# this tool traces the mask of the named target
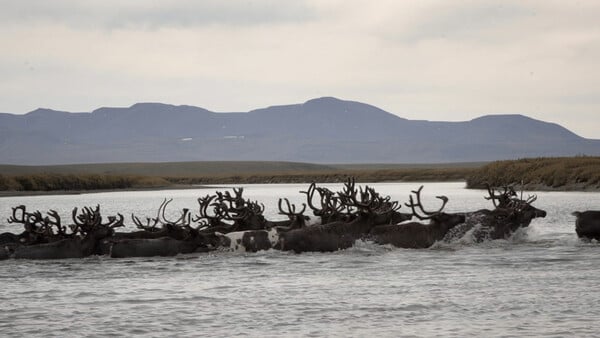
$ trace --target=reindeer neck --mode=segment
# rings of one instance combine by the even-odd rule
[[[352,232],[361,233],[367,233],[374,225],[374,215],[367,214],[363,213],[360,213],[356,219],[348,223],[348,227],[352,229]]]
[[[450,227],[446,222],[440,222],[433,219],[431,219],[429,224],[426,225],[428,234],[433,241],[436,241],[442,239],[446,234],[449,231]]]

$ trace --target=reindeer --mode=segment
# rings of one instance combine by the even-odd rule
[[[581,212],[576,211],[571,214],[576,217],[575,229],[577,234],[579,238],[600,240],[600,211],[589,210]]]
[[[7,233],[0,234],[0,245],[7,245],[11,246],[22,245],[28,245],[48,243],[76,236],[75,232],[67,233],[67,227],[62,225],[60,215],[54,210],[47,211],[47,216],[44,217],[40,211],[28,212],[23,204],[12,208],[12,216],[7,219],[8,223],[23,224],[24,228],[23,232],[19,234]]]
[[[191,215],[189,209],[184,208],[181,213],[180,217],[174,220],[167,219],[165,215],[167,206],[172,200],[165,199],[159,208],[156,218],[146,218],[146,226],[136,217],[132,215],[132,218],[137,227],[143,230],[130,233],[121,233],[111,237],[107,238],[103,241],[104,246],[103,253],[109,255],[114,258],[133,257],[170,256],[198,251],[208,251],[217,247],[218,239],[208,234],[202,234],[199,229],[205,225],[202,223],[199,228],[191,226]]]
[[[148,239],[164,237],[170,237],[178,240],[182,240],[188,236],[188,233],[184,226],[190,222],[190,211],[187,209],[183,209],[182,214],[178,220],[168,220],[165,215],[166,208],[173,199],[164,199],[158,209],[157,216],[153,218],[147,217],[144,224],[138,217],[133,214],[131,216],[133,222],[139,230],[130,232],[116,232],[111,236],[111,240],[130,239]]]
[[[199,214],[192,219],[193,222],[200,223],[205,232],[212,232],[216,231],[223,232],[229,232],[235,225],[225,222],[222,216],[223,213],[220,209],[222,203],[215,200],[219,195],[207,195],[197,199],[199,206]],[[212,213],[209,212],[209,207],[212,207]]]
[[[537,199],[537,195],[530,195],[524,199],[522,191],[519,197],[512,186],[501,187],[502,191],[498,193],[496,188],[491,187],[487,185],[488,196],[483,197],[487,200],[490,200],[494,206],[494,210],[483,209],[473,212],[465,213],[466,219],[465,224],[452,230],[447,239],[462,237],[469,230],[474,229],[472,236],[477,241],[503,239],[508,237],[520,228],[528,227],[534,218],[542,218],[546,216],[546,211],[536,208],[532,205]]]
[[[437,241],[443,239],[447,232],[455,226],[464,222],[465,218],[464,214],[451,214],[442,212],[448,201],[447,196],[435,196],[442,201],[441,207],[436,211],[430,212],[425,210],[422,204],[421,197],[421,193],[423,185],[418,190],[412,191],[407,206],[411,208],[412,214],[420,220],[429,220],[429,223],[425,224],[417,222],[383,225],[374,227],[369,233],[368,238],[379,244],[389,244],[403,248],[426,248],[430,247]],[[420,210],[419,214],[416,208]]]
[[[349,248],[359,239],[368,234],[373,227],[379,224],[382,220],[382,215],[388,214],[394,209],[395,204],[386,199],[382,199],[374,190],[368,187],[357,190],[353,179],[348,179],[342,191],[336,194],[343,204],[356,211],[354,219],[348,222],[344,221],[337,221],[288,231],[279,235],[279,241],[275,247],[277,249],[299,253],[309,251],[329,252]],[[383,217],[387,222],[389,218]]]
[[[296,211],[296,207],[293,203],[292,205],[287,198],[281,199],[281,197],[278,201],[278,207],[279,213],[288,217],[288,221],[272,222],[273,226],[271,228],[275,227],[280,231],[289,231],[289,230],[305,228],[308,225],[305,223],[311,219],[309,217],[304,215],[307,205],[303,203],[302,208],[299,212]],[[284,200],[286,204],[287,210],[283,210],[282,203]]]
[[[29,217],[27,215],[26,210],[24,205],[20,205],[12,208],[12,215],[7,220],[8,224],[15,223],[24,225],[24,231],[19,234],[11,233],[13,232],[7,232],[0,234],[0,245],[3,246],[10,245],[8,246],[13,246],[32,243],[37,241],[39,236],[33,231],[32,226],[28,221]],[[20,210],[20,217],[18,214]]]
[[[108,238],[103,241],[103,253],[115,258],[135,257],[171,256],[196,252],[204,252],[216,249],[220,242],[220,238],[211,232],[203,232],[202,229],[206,228],[206,223],[202,222],[197,226],[192,226],[192,217],[189,209],[185,208],[181,211],[181,215],[175,220],[166,218],[166,208],[172,200],[165,199],[160,206],[156,218],[146,218],[146,224],[142,223],[137,216],[132,215],[133,222],[142,230],[129,233],[120,233]]]
[[[123,216],[119,214],[116,216],[108,216],[108,223],[103,223],[99,205],[94,209],[85,206],[79,214],[76,207],[72,213],[74,224],[69,227],[72,229],[72,234],[67,238],[47,243],[39,244],[17,246],[9,256],[13,258],[36,259],[46,259],[79,258],[89,256],[95,253],[99,241],[106,237],[108,237],[114,233],[114,228],[123,226]]]
[[[302,229],[306,227],[307,217],[303,215],[306,208],[305,203],[300,211],[297,211],[295,205],[289,202],[288,198],[282,199],[280,198],[278,202],[279,213],[288,216],[289,220],[279,223],[280,225],[273,225],[267,229],[261,230],[250,230],[231,232],[225,234],[217,233],[216,235],[220,237],[220,247],[237,251],[254,252],[276,248],[278,242],[281,234],[296,229]],[[284,210],[283,205],[284,200],[287,210]]]
[[[275,227],[289,227],[293,221],[292,219],[279,221],[269,221],[263,216],[265,206],[257,201],[252,201],[243,197],[243,188],[233,188],[234,196],[229,192],[217,192],[215,196],[209,196],[199,199],[200,206],[200,215],[193,221],[202,221],[206,223],[205,232],[218,232],[223,233],[258,230],[269,230]],[[208,206],[212,207],[212,214],[208,213]]]
[[[198,247],[198,245],[192,241],[177,240],[170,237],[161,237],[159,238],[142,238],[122,239],[112,243],[109,253],[111,258],[142,257],[167,256],[174,256],[178,254],[194,253]]]
[[[353,211],[349,206],[343,204],[339,198],[337,198],[334,192],[324,187],[317,187],[315,182],[313,182],[306,191],[300,191],[300,193],[307,195],[307,203],[313,212],[314,215],[320,218],[321,224],[324,224],[337,221],[352,221],[356,216]],[[320,208],[315,205],[313,199],[314,201],[315,192],[318,193],[320,201]]]
[[[234,196],[227,190],[225,193],[216,191],[216,195],[210,195],[197,199],[200,205],[199,214],[194,220],[196,222],[203,222],[205,226],[204,232],[216,232],[225,233],[237,231],[254,230],[259,230],[267,228],[268,221],[264,218],[263,213],[265,209],[263,204],[256,201],[247,200],[243,198],[243,188],[233,188]],[[208,211],[208,207],[212,207],[212,215]]]

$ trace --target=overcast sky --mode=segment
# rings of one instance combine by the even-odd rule
[[[488,114],[518,113],[560,124],[585,137],[600,139],[600,1],[451,1],[255,0],[241,1],[63,0],[45,1],[23,0],[0,0],[0,112],[25,113],[39,107],[71,111],[90,111],[102,106],[128,106],[137,102],[157,102],[194,105],[221,112],[244,111],[276,104],[300,103],[315,97],[330,96],[369,103],[408,119],[461,121]]]

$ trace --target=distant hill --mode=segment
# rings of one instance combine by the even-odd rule
[[[129,162],[236,161],[277,161],[323,163],[431,163],[474,162],[546,156],[600,155],[600,140],[585,139],[556,124],[536,120],[520,115],[502,115],[484,116],[467,122],[443,122],[408,120],[367,104],[324,97],[297,104],[264,108],[242,113],[217,113],[193,106],[178,106],[156,103],[139,103],[127,108],[101,108],[89,113],[71,113],[40,108],[25,115],[0,114],[0,163],[7,164],[34,165]]]

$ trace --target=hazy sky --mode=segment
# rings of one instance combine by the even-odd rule
[[[0,112],[24,113],[40,107],[71,111],[90,111],[102,106],[128,106],[137,102],[156,102],[196,105],[215,111],[246,111],[271,105],[303,102],[314,97],[329,96],[369,103],[405,118],[456,121],[488,114],[517,113],[561,124],[582,136],[600,139],[600,1],[451,1],[255,0],[251,1],[53,0],[0,0]]]

